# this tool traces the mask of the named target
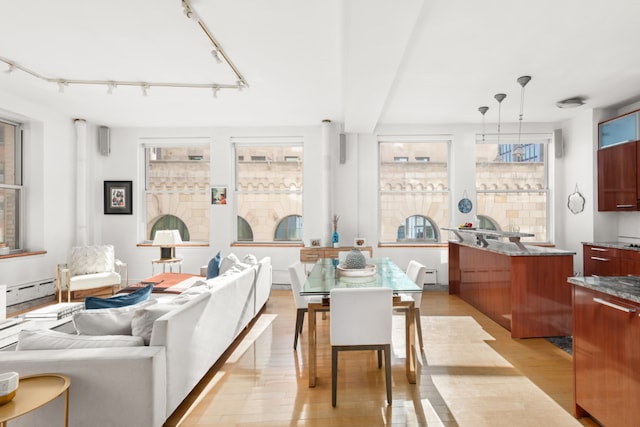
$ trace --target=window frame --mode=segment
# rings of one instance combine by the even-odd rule
[[[25,219],[26,193],[24,185],[23,167],[24,133],[25,128],[23,123],[13,121],[4,117],[0,117],[0,123],[15,127],[14,138],[14,167],[15,171],[13,175],[15,183],[13,184],[0,183],[0,189],[13,190],[17,191],[17,208],[18,210],[14,232],[17,234],[15,241],[15,247],[10,249],[10,253],[17,253],[25,251]],[[6,165],[4,168],[5,178],[6,182]],[[6,140],[2,142],[6,147]]]
[[[399,247],[406,246],[439,246],[443,244],[442,239],[446,236],[441,231],[443,227],[447,227],[448,224],[439,224],[429,215],[425,213],[414,212],[406,216],[403,221],[410,217],[418,215],[426,217],[436,228],[435,232],[438,236],[438,240],[434,241],[411,240],[399,241],[384,241],[382,237],[382,225],[383,219],[382,210],[382,195],[384,190],[381,187],[382,161],[380,157],[381,151],[381,144],[386,143],[445,143],[447,148],[446,158],[447,160],[447,177],[446,182],[447,188],[443,190],[436,190],[430,191],[424,190],[419,193],[424,193],[445,194],[448,200],[446,204],[449,210],[446,220],[451,224],[453,212],[450,207],[452,194],[451,186],[452,174],[452,161],[451,157],[452,153],[452,149],[453,135],[447,134],[434,134],[430,135],[378,135],[377,146],[377,214],[378,218],[377,231],[379,244],[388,247],[395,246]],[[429,161],[422,160],[421,156],[414,157],[413,162],[408,158],[407,162],[395,160],[399,157],[412,157],[408,155],[406,156],[393,156],[391,163],[418,163],[420,164],[431,163],[432,156],[429,156]],[[397,234],[398,229],[404,222],[397,225],[395,229]]]

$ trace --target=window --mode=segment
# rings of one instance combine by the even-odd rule
[[[179,229],[183,241],[196,241],[205,242],[209,240],[209,216],[211,199],[210,190],[210,162],[209,145],[204,143],[196,144],[190,141],[175,140],[171,143],[161,142],[157,144],[149,143],[144,145],[146,173],[145,182],[146,227],[145,238],[152,241],[156,230],[165,229]]]
[[[435,242],[439,241],[439,232],[436,225],[427,217],[420,215],[415,215],[406,219],[404,224],[398,227],[397,241],[426,242]]]
[[[281,220],[278,224],[275,233],[274,240],[279,241],[302,240],[302,217],[298,215],[290,215]]]
[[[524,134],[519,138],[503,134],[501,143],[492,141],[476,144],[476,171],[477,211],[479,218],[485,217],[491,221],[484,226],[491,229],[491,223],[497,230],[514,231],[534,234],[534,237],[522,239],[527,241],[544,242],[549,241],[548,218],[549,200],[548,181],[547,177],[548,171],[546,152],[547,146],[551,139],[551,134]]]
[[[297,241],[302,241],[303,146],[300,138],[254,139],[234,138],[236,190],[237,241],[252,241],[256,243]]]
[[[405,141],[399,138],[387,141],[380,141],[379,146],[379,176],[380,242],[385,243],[434,243],[440,240],[439,227],[446,227],[449,222],[449,181],[448,168],[449,142],[441,140],[428,140],[424,139]]]
[[[21,197],[23,193],[21,168],[22,164],[22,126],[16,123],[0,120],[0,245],[9,247],[10,251],[14,251],[22,249],[21,235],[20,231],[22,207],[23,202]]]

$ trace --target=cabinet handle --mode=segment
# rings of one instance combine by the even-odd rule
[[[625,204],[623,205],[616,205],[616,208],[631,208],[634,206],[630,204]]]
[[[607,262],[611,260],[607,258],[597,257],[592,256],[591,259],[597,261],[603,261]]]
[[[593,301],[600,304],[628,313],[632,313],[636,312],[636,308],[629,308],[625,307],[612,303],[600,298],[593,298]]]
[[[592,246],[591,251],[606,252],[608,252],[608,249],[603,248],[599,248],[593,247]]]

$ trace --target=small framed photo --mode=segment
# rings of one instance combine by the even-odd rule
[[[211,190],[211,204],[220,205],[226,205],[227,203],[227,187],[221,186],[217,187],[212,187]]]
[[[365,247],[366,245],[366,239],[362,237],[356,237],[354,240],[354,246],[358,248]]]
[[[124,214],[131,215],[133,211],[132,206],[132,181],[104,181],[104,214]]]
[[[313,247],[320,247],[321,245],[321,239],[319,238],[314,238],[310,239],[310,246]]]

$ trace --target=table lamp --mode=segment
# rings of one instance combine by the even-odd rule
[[[175,258],[175,246],[182,243],[179,231],[177,230],[157,230],[152,245],[155,246],[159,246],[161,250],[161,259],[165,260]]]

